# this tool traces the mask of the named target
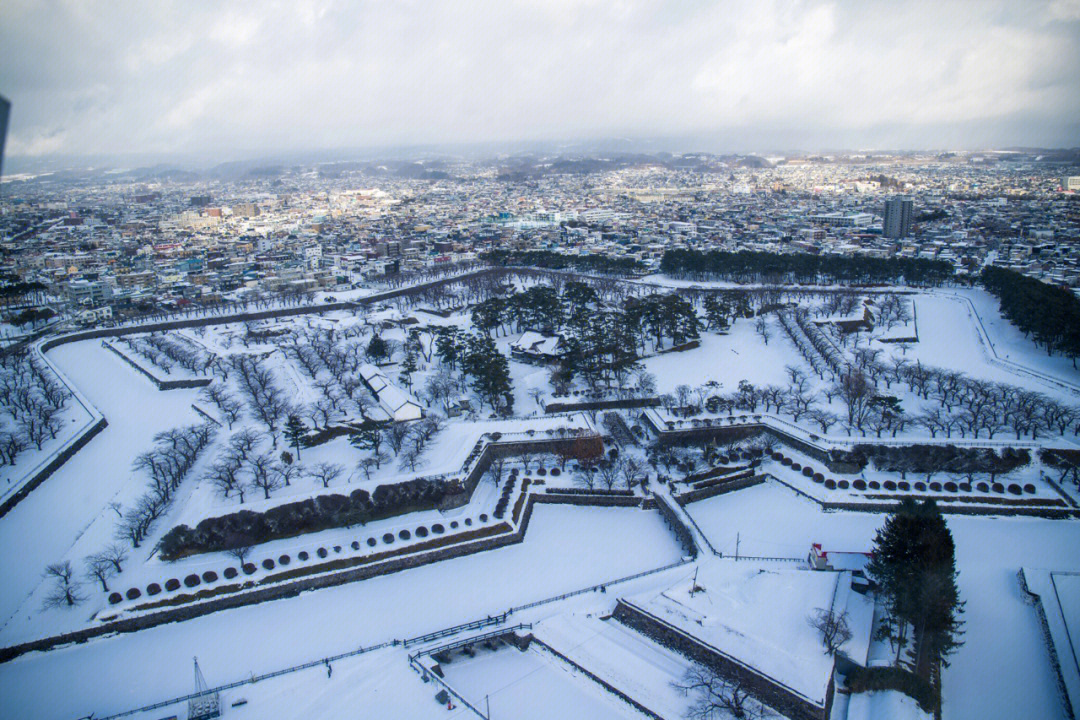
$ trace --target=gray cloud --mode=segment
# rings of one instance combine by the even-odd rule
[[[0,7],[0,91],[14,101],[8,150],[12,155],[195,154],[224,159],[246,154],[319,148],[628,136],[702,138],[718,149],[849,147],[970,147],[1011,144],[1075,145],[1080,119],[1075,67],[1080,67],[1080,0],[924,2],[642,2],[550,0],[429,2],[149,3],[7,0]]]

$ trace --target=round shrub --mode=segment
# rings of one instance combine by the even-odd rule
[[[898,488],[895,482],[891,480],[886,480],[883,484],[885,489],[889,491],[894,491]]]
[[[309,559],[309,555],[306,551],[302,551],[298,553],[298,559],[301,561],[306,561]]]
[[[120,603],[123,599],[123,597],[120,593],[116,592],[112,592],[108,598],[109,603],[113,605]]]
[[[826,488],[831,490],[837,487],[836,481],[830,478],[830,479],[825,480],[824,485]]]
[[[244,563],[242,566],[242,570],[245,575],[251,575],[255,573],[257,569],[256,565],[252,563]]]
[[[216,582],[218,580],[218,576],[216,572],[211,570],[209,570],[202,573],[202,578],[203,582],[208,583]]]
[[[392,533],[385,533],[382,537],[383,542],[386,544],[392,544],[394,541],[394,537]]]
[[[547,470],[543,467],[541,467],[536,470],[537,475],[542,477],[547,475]]]
[[[165,586],[165,590],[170,592],[179,589],[180,585],[180,580],[173,578],[166,581]]]
[[[261,563],[263,568],[267,570],[271,570],[275,568],[276,565],[273,559],[269,558],[265,558]]]
[[[561,473],[561,469],[557,467],[553,467],[550,472],[553,477],[557,477],[562,474]]]
[[[807,467],[802,468],[802,474],[806,477],[810,478],[814,475],[814,471],[811,467],[807,466]]]
[[[1030,494],[1034,494],[1036,491],[1034,484],[1028,483],[1023,486],[1024,491]]]
[[[229,567],[225,569],[224,574],[225,579],[234,579],[238,574],[238,570],[234,567]]]
[[[467,518],[464,520],[464,524],[467,526],[471,526],[472,525],[472,521],[471,518]]]
[[[455,520],[456,521],[451,521],[450,525],[451,529],[457,529],[459,525],[457,521]]]
[[[897,489],[901,491],[909,491],[910,487],[909,483],[905,481],[898,481],[897,484]]]
[[[403,529],[398,533],[398,537],[403,541],[411,539],[411,533],[408,529]]]
[[[1004,493],[1004,486],[998,482],[994,482],[991,487],[994,493],[998,493],[999,494]]]
[[[980,482],[975,486],[979,491],[984,493],[989,492],[990,488],[986,482]]]
[[[138,588],[132,587],[126,591],[125,595],[128,600],[134,600],[140,597],[142,593]]]
[[[935,481],[928,484],[931,491],[938,492],[942,490],[942,483]]]
[[[339,553],[342,551],[342,547],[339,545],[334,545],[333,549],[335,553]]]
[[[783,465],[787,466],[791,466],[793,463],[792,459],[785,456],[782,456],[780,460]]]
[[[199,585],[201,581],[198,575],[193,573],[185,577],[183,582],[184,582],[185,587],[191,588],[195,587]]]
[[[925,483],[921,482],[915,482],[914,485],[914,489],[918,491],[925,491],[926,487]]]
[[[866,482],[861,479],[857,479],[852,482],[853,487],[857,490],[865,490],[867,486]]]
[[[481,522],[487,522],[488,518],[487,514],[483,513],[482,512],[479,516],[480,523]]]
[[[881,486],[879,482],[875,480],[868,481],[868,487],[873,490],[879,490]]]
[[[812,476],[813,481],[817,483],[824,483],[824,477],[822,473],[813,473]]]
[[[1010,483],[1007,488],[1010,494],[1018,495],[1022,495],[1022,489],[1020,485],[1015,483]]]
[[[146,589],[147,595],[154,596],[161,593],[162,589],[160,585],[156,583],[150,583]]]
[[[965,492],[972,492],[972,485],[967,482],[963,482],[958,485],[960,491]]]
[[[431,528],[434,533],[440,534],[444,533],[445,529],[443,525],[439,523],[434,523]]]
[[[371,537],[369,538],[368,538],[366,542],[369,547],[373,547],[375,546],[377,542],[375,538]]]
[[[360,545],[358,541],[353,541],[351,544],[351,548],[355,551],[359,550],[360,549]]]
[[[417,536],[422,538],[428,536],[428,529],[423,526],[419,526],[415,532]]]
[[[316,554],[317,554],[319,558],[326,558],[328,554],[328,551],[324,548],[321,547],[317,549]]]
[[[951,481],[946,481],[943,486],[945,491],[950,493],[954,493],[958,491],[958,486],[955,482]]]
[[[802,467],[801,463],[793,462],[790,466],[792,470],[797,471],[801,471]]]
[[[849,487],[849,483],[846,479],[842,479],[837,482],[837,487],[841,489],[846,489]]]

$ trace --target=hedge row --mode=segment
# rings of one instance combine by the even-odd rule
[[[462,491],[460,484],[439,480],[416,479],[405,482],[378,486],[372,494],[360,488],[347,496],[336,494],[324,495],[274,507],[262,512],[244,510],[226,515],[204,519],[194,529],[182,524],[173,528],[161,540],[161,557],[168,561],[199,553],[223,551],[343,526],[366,523],[411,512],[435,509],[448,496]]]

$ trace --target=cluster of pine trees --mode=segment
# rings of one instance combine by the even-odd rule
[[[988,266],[982,271],[981,280],[986,289],[999,299],[1001,313],[1037,344],[1045,348],[1048,353],[1061,353],[1072,359],[1074,368],[1080,352],[1080,300],[1069,291],[1007,269]]]
[[[873,557],[867,567],[868,574],[876,582],[889,614],[889,622],[885,629],[896,645],[898,658],[910,635],[915,642],[908,657],[919,677],[930,678],[936,663],[947,664],[947,659],[960,645],[963,605],[958,593],[954,540],[939,509],[933,499],[918,503],[906,497],[876,534]]]
[[[920,258],[881,258],[865,256],[815,255],[806,253],[780,254],[756,251],[733,252],[714,250],[705,252],[696,250],[676,249],[666,251],[661,262],[661,271],[670,276],[697,279],[725,279],[738,282],[795,283],[847,283],[858,284],[903,283],[919,286],[938,286],[950,280],[955,272],[950,262]]]

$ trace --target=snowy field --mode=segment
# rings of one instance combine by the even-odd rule
[[[684,683],[684,676],[691,663],[684,657],[656,643],[612,619],[602,620],[594,615],[568,613],[544,620],[533,628],[533,634],[546,644],[652,711],[666,718],[681,718],[692,701],[685,694],[673,687],[673,683]]]
[[[966,602],[964,644],[944,671],[943,713],[946,720],[978,720],[991,717],[1061,718],[1063,713],[1060,696],[1033,607],[1025,603],[1015,573],[1025,564],[1064,570],[1080,571],[1080,522],[1036,519],[948,516],[947,521],[956,541],[960,594]],[[826,550],[863,551],[870,549],[876,530],[883,524],[883,515],[845,512],[823,512],[819,506],[770,481],[748,489],[687,505],[687,509],[719,552],[734,555],[738,539],[740,555],[805,557],[813,542],[821,542]]]
[[[40,605],[27,600],[42,581],[42,568],[64,557],[81,558],[112,541],[116,516],[107,504],[130,501],[145,489],[146,480],[130,471],[130,461],[150,445],[155,434],[179,424],[195,422],[199,419],[191,408],[196,390],[158,391],[151,383],[138,380],[132,368],[94,341],[60,346],[48,354],[50,358],[108,420],[110,425],[0,521],[0,547],[19,549],[0,554],[0,573],[4,578],[4,590],[0,595],[0,616],[5,627],[21,605],[29,604],[24,613],[32,624],[41,614]]]
[[[211,686],[388,640],[414,636],[675,562],[683,552],[655,510],[540,505],[523,543],[351,584],[20,658],[0,666],[0,717],[67,717],[114,712],[190,692],[190,657],[197,654]],[[120,509],[131,508],[147,490],[147,473],[130,469],[159,432],[203,421],[193,403],[224,420],[223,413],[195,389],[161,392],[97,340],[59,346],[48,357],[110,422],[105,430],[1,520],[0,644],[6,645],[98,623],[102,617],[146,600],[109,605],[103,588],[81,576],[84,558],[114,541]],[[792,562],[707,560],[516,614],[510,622],[538,621],[537,636],[667,718],[682,715],[688,701],[669,685],[685,671],[685,662],[614,622],[598,620],[621,595],[688,621],[712,643],[764,668],[815,699],[831,666],[806,624],[807,613],[835,598],[836,575],[795,570]],[[456,386],[444,401],[458,403],[464,416],[445,419],[412,467],[391,452],[374,468],[367,453],[340,437],[298,452],[297,465],[340,464],[343,471],[326,486],[306,474],[265,494],[252,486],[244,499],[210,483],[208,471],[241,428],[270,429],[247,404],[235,427],[219,431],[109,589],[118,591],[238,563],[223,552],[198,553],[170,564],[161,560],[154,547],[170,528],[243,509],[257,512],[318,495],[347,493],[419,476],[460,476],[476,444],[494,432],[507,441],[599,426],[599,415],[544,416],[542,407],[551,397],[550,366],[508,360],[515,415],[497,421],[470,383]],[[1079,571],[1080,522],[949,516],[956,542],[961,596],[967,602],[965,643],[943,675],[945,720],[991,717],[1060,717],[1058,693],[1033,610],[1023,602],[1015,573],[1022,565]],[[400,345],[419,327],[433,344],[437,325],[470,329],[467,311],[445,317],[389,303],[378,310],[183,331],[174,336],[218,359],[239,355],[261,359],[291,407],[303,408],[306,430],[388,415],[362,384],[348,390],[329,362],[301,358],[304,341],[329,356],[344,346],[356,361],[375,334]],[[1080,375],[1066,359],[1045,356],[998,315],[995,300],[979,289],[915,294],[919,342],[901,345],[862,338],[852,343],[830,328],[829,340],[849,363],[860,346],[877,349],[884,364],[892,357],[1031,390],[1075,406],[1067,384],[1080,385]],[[883,515],[829,511],[772,481],[685,507],[715,548],[727,555],[805,558],[814,541],[830,550],[868,551]],[[229,692],[228,702],[249,699],[229,716],[335,716],[358,706],[378,717],[456,717],[430,699],[437,688],[423,684],[397,649],[343,661],[329,679],[312,670]],[[730,401],[743,381],[782,393],[794,383],[789,366],[805,374],[807,394],[823,393],[831,383],[818,377],[782,329],[776,314],[768,314],[761,333],[753,320],[738,319],[726,335],[702,331],[699,349],[650,355],[641,361],[659,393],[692,395],[707,384]],[[494,717],[638,717],[635,711],[548,653],[507,649],[452,664],[450,682],[477,704],[490,695]],[[392,548],[420,541],[415,529],[438,522],[479,528],[500,493],[485,481],[465,506],[446,511],[427,509],[350,528],[341,527],[268,541],[254,548],[252,562],[329,547],[339,558],[372,552],[365,540],[410,529],[415,535]],[[88,599],[72,609],[41,609],[51,585],[41,577],[45,565],[66,559],[78,567]],[[421,391],[441,371],[439,359],[422,360],[409,377],[400,347],[381,371],[432,413],[443,407]],[[896,380],[889,388],[910,419],[942,403]],[[1003,482],[1034,483],[1031,499],[1057,498],[1034,461]],[[883,442],[899,444],[927,438],[927,428],[911,421],[895,435],[879,429]],[[858,712],[882,711],[896,698],[862,695],[851,702]],[[276,444],[264,437],[257,450],[275,464],[287,444],[279,434]],[[652,412],[663,423],[693,423],[665,404]],[[852,439],[836,421],[820,439],[847,445]],[[1071,427],[1063,436],[1024,438],[1030,444],[1077,442]],[[817,408],[842,417],[846,406],[820,394]],[[333,396],[342,406],[318,422],[315,406]],[[504,356],[520,332],[501,332],[492,339]],[[1080,604],[1080,589],[1069,585],[1062,590],[1067,611]],[[226,381],[221,363],[219,381],[242,399],[236,368]],[[819,433],[810,415],[804,415],[795,434]],[[700,569],[703,592],[689,594],[691,576]],[[549,484],[581,483],[571,469]],[[1014,433],[999,427],[993,444],[1008,444]],[[698,420],[731,417],[722,409],[692,416]],[[790,410],[773,410],[778,423],[795,423]],[[859,476],[868,480],[892,475],[869,468]],[[803,466],[821,464],[784,447]],[[571,388],[581,396],[589,391],[580,375]],[[897,338],[910,330],[906,321],[890,331]],[[622,450],[645,461],[644,448]]]
[[[442,665],[448,684],[475,706],[494,717],[511,717],[522,720],[544,720],[548,718],[592,718],[596,720],[637,720],[645,716],[570,665],[539,646],[532,646],[523,652],[505,644],[492,651],[480,648],[474,658],[454,653],[452,662]]]
[[[503,612],[509,608],[678,561],[682,551],[656,512],[616,508],[608,509],[541,505],[536,508],[524,543],[347,585],[305,593],[298,597],[219,612],[196,619],[22,657],[0,666],[0,717],[38,718],[75,717],[93,711],[99,715],[121,711],[191,691],[191,656],[197,656],[211,684],[228,682],[395,638],[409,637]],[[64,692],[41,692],[60,683]]]

